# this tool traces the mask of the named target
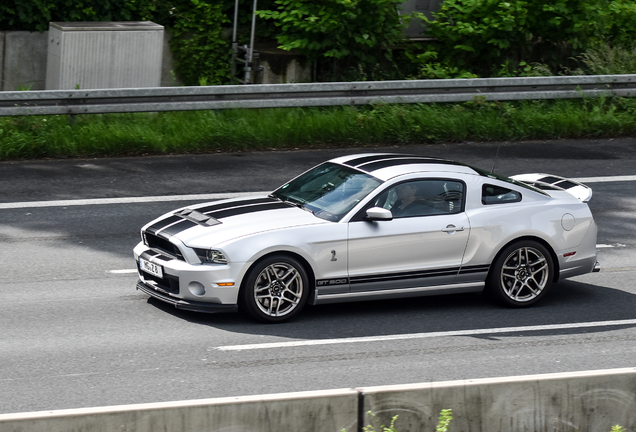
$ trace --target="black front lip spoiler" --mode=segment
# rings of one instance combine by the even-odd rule
[[[238,312],[238,305],[226,305],[211,303],[190,301],[173,298],[154,289],[141,281],[138,281],[136,287],[139,290],[154,298],[173,305],[175,308],[190,311],[208,313],[221,313]]]

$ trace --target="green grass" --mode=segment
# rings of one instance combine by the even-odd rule
[[[597,98],[581,100],[490,102],[478,99],[462,104],[382,105],[358,107],[301,108],[122,114],[65,116],[0,117],[0,160],[39,158],[114,156],[227,151],[374,145],[400,145],[448,142],[607,137],[636,135],[636,99],[612,98]]]

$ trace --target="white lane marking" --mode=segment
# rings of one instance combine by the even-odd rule
[[[126,274],[137,273],[137,269],[117,269],[115,270],[107,270],[107,273],[116,274]]]
[[[578,178],[571,179],[581,183],[588,183],[611,182],[632,181],[636,181],[636,175],[627,175],[625,176],[610,176],[598,177]]]
[[[627,245],[618,243],[616,244],[597,244],[596,247],[598,249],[604,248],[627,247],[625,246]]]
[[[282,348],[305,346],[376,342],[381,341],[405,340],[431,338],[461,336],[467,336],[537,331],[575,329],[616,326],[636,325],[636,319],[629,320],[605,321],[582,323],[556,324],[552,325],[496,328],[439,332],[378,336],[351,338],[309,340],[300,341],[254,344],[227,346],[222,346],[211,348],[211,350],[226,351],[240,351],[261,349]]]
[[[209,200],[215,200],[245,197],[257,195],[266,195],[271,192],[250,192],[240,193],[223,193],[203,194],[164,196],[131,197],[113,198],[86,199],[70,200],[42,201],[7,203],[0,203],[0,209],[14,209],[25,208],[78,206],[94,205],[138,203],[155,202],[180,201]]]

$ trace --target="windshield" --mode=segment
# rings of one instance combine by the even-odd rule
[[[382,183],[379,179],[367,174],[348,167],[327,162],[316,167],[296,178],[273,192],[271,196],[298,206],[313,213],[317,217],[331,221],[337,222],[345,215],[359,202]]]

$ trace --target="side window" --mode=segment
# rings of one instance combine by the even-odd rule
[[[513,203],[522,201],[522,196],[520,192],[514,191],[504,187],[488,184],[484,184],[482,187],[482,204],[487,205],[498,204]]]
[[[433,215],[452,214],[461,212],[463,204],[464,186],[463,182],[448,180],[418,180],[401,183],[383,192],[373,201],[371,206],[382,207],[391,210],[394,218],[398,218]]]

